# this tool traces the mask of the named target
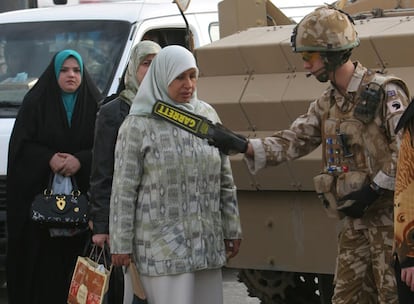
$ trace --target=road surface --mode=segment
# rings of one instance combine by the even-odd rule
[[[224,300],[224,304],[260,304],[260,300],[257,298],[253,298],[248,296],[247,289],[243,283],[238,282],[237,277],[237,270],[229,268],[223,268],[223,286]],[[8,304],[7,297],[7,292],[5,286],[0,286],[0,304]]]

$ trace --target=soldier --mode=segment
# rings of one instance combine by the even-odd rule
[[[278,131],[272,136],[260,139],[250,139],[245,155],[245,159],[250,171],[254,173],[268,165],[274,165],[306,155],[322,144],[322,154],[323,168],[322,173],[314,178],[315,188],[330,214],[343,218],[343,227],[338,239],[338,255],[334,281],[335,285],[332,303],[336,304],[349,303],[382,303],[387,304],[398,303],[395,278],[391,265],[393,234],[393,197],[399,141],[394,131],[399,118],[409,102],[409,92],[406,85],[401,79],[374,72],[350,60],[351,52],[360,42],[351,17],[332,7],[324,6],[305,16],[293,31],[291,41],[294,52],[300,53],[304,62],[304,68],[320,82],[330,81],[330,85],[319,98],[311,103],[307,113],[297,118],[288,130]]]

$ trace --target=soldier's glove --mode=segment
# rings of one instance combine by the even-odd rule
[[[208,143],[216,147],[223,153],[227,155],[231,155],[239,153],[245,153],[248,147],[248,140],[243,136],[239,134],[233,132],[222,125],[216,122],[209,130]]]
[[[366,184],[368,185],[363,186],[360,190],[353,192],[343,197],[338,203],[337,210],[344,213],[347,216],[354,218],[361,218],[368,207],[378,198],[380,194],[380,190],[375,190],[370,184]]]

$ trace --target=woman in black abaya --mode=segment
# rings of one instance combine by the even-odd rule
[[[88,231],[81,231],[74,235],[69,234],[57,235],[47,228],[32,223],[30,219],[30,205],[36,195],[45,189],[51,172],[64,176],[74,176],[80,189],[84,194],[88,190],[95,119],[98,101],[102,98],[98,90],[84,67],[81,56],[74,50],[65,50],[56,54],[33,88],[26,94],[16,119],[9,145],[7,183],[7,209],[8,249],[6,266],[9,304],[62,304],[66,303],[71,276],[77,256],[82,254],[86,243],[90,235]]]

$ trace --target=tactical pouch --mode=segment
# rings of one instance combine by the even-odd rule
[[[336,196],[338,200],[351,193],[352,192],[360,190],[365,184],[369,183],[370,180],[368,175],[363,172],[354,171],[350,172],[343,173],[337,177],[336,186]]]
[[[318,198],[322,201],[325,208],[326,214],[327,212],[328,217],[340,219],[343,218],[343,215],[337,211],[337,200],[334,193],[335,189],[335,176],[330,174],[323,173],[318,175],[313,178],[315,190],[317,192]]]
[[[345,172],[338,175],[334,175],[325,173],[318,175],[314,177],[314,184],[315,190],[323,203],[328,216],[328,217],[333,218],[341,219],[345,216],[342,213],[337,211],[338,202],[341,198],[350,193],[361,189],[363,185],[369,182],[369,176],[363,172],[353,171],[351,172]]]

